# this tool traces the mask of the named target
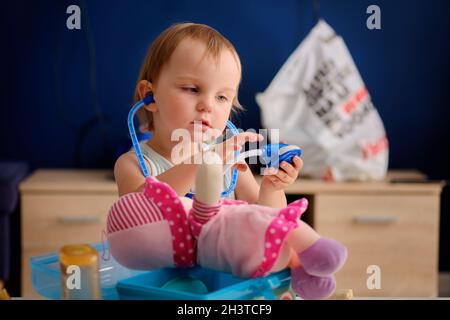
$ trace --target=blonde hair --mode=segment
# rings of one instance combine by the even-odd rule
[[[138,91],[138,85],[140,81],[145,80],[156,83],[163,67],[170,59],[172,54],[183,39],[188,38],[202,41],[206,46],[206,50],[205,55],[211,55],[217,62],[223,49],[229,49],[234,55],[239,69],[241,72],[241,65],[239,57],[236,50],[229,40],[213,28],[203,24],[185,23],[180,23],[174,25],[163,31],[151,45],[142,64],[137,81],[134,97],[134,103],[138,102],[141,98]],[[151,112],[142,108],[137,112],[142,130],[153,130],[153,118]],[[235,112],[245,110],[240,104],[236,95],[232,103],[232,111]]]

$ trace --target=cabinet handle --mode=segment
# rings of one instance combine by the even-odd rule
[[[64,224],[76,224],[80,223],[82,224],[95,223],[99,223],[100,221],[100,217],[96,216],[66,216],[58,218],[58,222]]]
[[[400,219],[396,216],[372,216],[366,215],[364,216],[358,216],[354,217],[354,222],[358,223],[359,224],[391,224],[396,222]]]

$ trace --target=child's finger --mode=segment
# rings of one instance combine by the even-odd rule
[[[238,145],[231,142],[225,142],[221,144],[216,146],[216,152],[219,153],[219,154],[226,164],[231,164],[230,161],[234,160],[234,153],[237,151],[242,149],[242,147]]]
[[[233,142],[239,145],[241,145],[245,144],[246,141],[254,142],[263,140],[264,137],[260,134],[255,133],[251,132],[244,132],[229,138],[233,140]]]
[[[278,170],[277,174],[274,176],[281,180],[281,182],[288,183],[289,183],[290,179],[291,179],[289,175],[285,172],[282,170]]]
[[[270,167],[265,169],[264,168],[263,175],[268,176],[272,176],[276,174],[279,170],[278,170],[275,168]]]
[[[294,166],[297,171],[300,171],[302,169],[303,165],[303,161],[300,157],[296,156],[293,159]]]
[[[296,177],[298,173],[295,167],[288,163],[284,161],[280,163],[280,165],[283,170],[291,177],[294,178]]]

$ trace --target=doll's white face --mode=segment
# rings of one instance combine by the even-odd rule
[[[230,114],[233,100],[236,96],[241,74],[236,58],[230,50],[223,49],[217,61],[211,56],[205,55],[206,45],[199,40],[183,39],[173,53],[169,61],[163,68],[158,80],[153,86],[156,110],[153,114],[155,129],[160,137],[170,138],[171,134],[175,129],[181,128],[188,129],[193,135],[194,121],[203,121],[202,131],[212,128],[223,131]]]

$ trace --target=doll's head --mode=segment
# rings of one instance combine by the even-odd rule
[[[135,102],[141,100],[148,92],[152,92],[155,102],[142,108],[138,114],[141,125],[141,130],[156,131],[163,131],[167,135],[175,129],[182,128],[191,129],[192,121],[199,121],[205,126],[205,130],[212,128],[223,131],[232,111],[242,110],[238,100],[238,90],[241,77],[241,66],[239,57],[234,47],[226,38],[213,28],[202,24],[183,23],[173,25],[160,34],[150,47],[140,70],[135,92]]]

